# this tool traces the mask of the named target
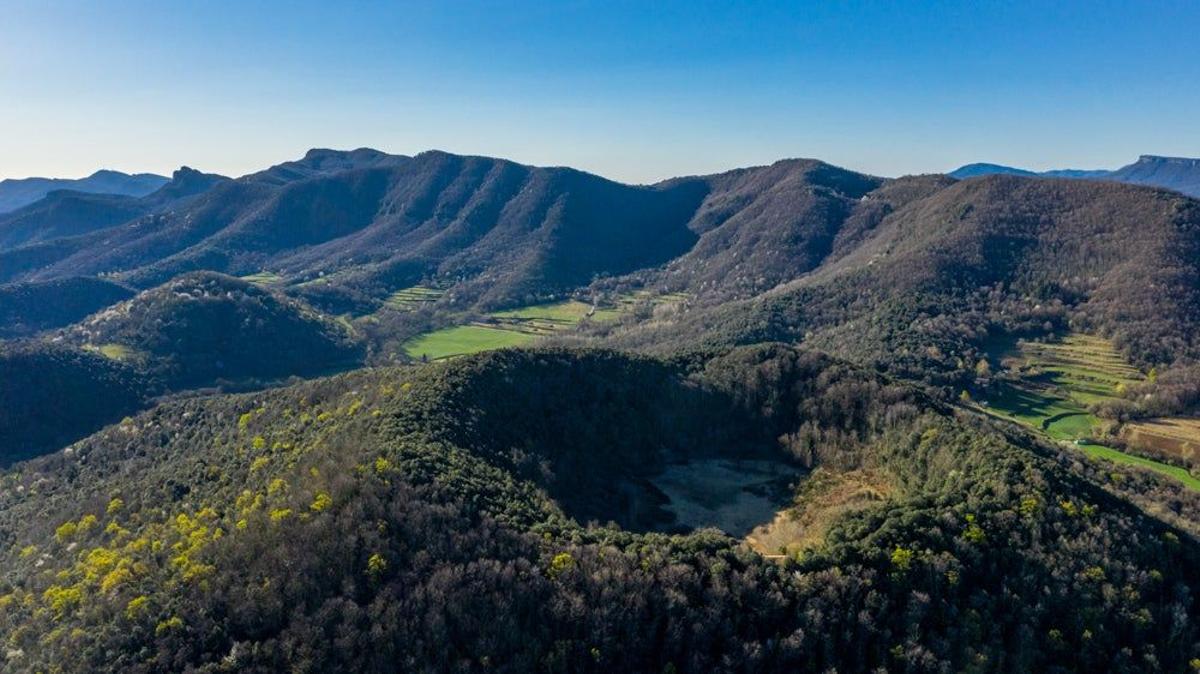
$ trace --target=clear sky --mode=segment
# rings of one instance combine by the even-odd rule
[[[943,171],[977,160],[1041,169],[1117,167],[1143,153],[1200,156],[1200,2],[1028,2],[856,2],[552,1],[364,3],[252,0],[59,2],[52,0],[0,0],[0,177],[85,175],[98,167],[167,173],[182,164],[234,176],[302,155],[309,147],[372,147],[404,155],[434,148],[548,165],[571,165],[632,183],[764,163],[785,157],[812,157],[880,175]]]

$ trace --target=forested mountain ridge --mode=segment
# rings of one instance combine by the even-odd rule
[[[85,178],[77,179],[31,178],[0,180],[0,213],[9,212],[40,200],[52,192],[62,190],[100,194],[124,195],[138,197],[148,194],[159,188],[169,180],[165,177],[146,173],[132,175],[110,170],[100,170]]]
[[[277,669],[571,671],[983,670],[1183,671],[1196,653],[1195,596],[1200,549],[1190,535],[1147,516],[1115,496],[1139,482],[1076,474],[1053,448],[949,414],[919,393],[820,355],[770,346],[663,361],[596,351],[501,351],[444,364],[354,373],[266,393],[180,401],[129,419],[58,454],[18,466],[0,476],[0,529],[7,573],[0,589],[6,670],[265,671]],[[871,469],[895,486],[890,497],[840,516],[806,556],[781,563],[766,560],[710,530],[675,536],[579,525],[604,502],[597,490],[659,471],[662,463],[730,452],[774,452],[825,471]],[[780,430],[841,440],[814,455],[771,437]],[[1196,497],[1180,496],[1193,513]]]
[[[0,214],[0,250],[12,250],[57,239],[75,237],[121,224],[162,209],[179,206],[189,197],[202,193],[214,185],[227,179],[221,176],[205,174],[185,166],[174,173],[171,179],[149,193],[137,195],[92,193],[67,190],[54,191],[42,199],[10,213]]]
[[[1175,190],[1187,195],[1200,198],[1200,159],[1149,155],[1142,155],[1133,163],[1114,170],[1086,170],[1068,169],[1037,172],[997,164],[979,163],[965,165],[947,174],[953,177],[963,179],[995,174],[1104,180],[1157,187]]]
[[[409,156],[324,150],[234,180],[183,169],[157,193],[135,199],[59,193],[0,219],[1,321],[0,395],[0,631],[3,671],[1016,671],[1187,671],[1200,661],[1200,493],[1181,480],[1088,458],[1068,440],[994,418],[1006,343],[1049,357],[1062,334],[1100,346],[1122,389],[1102,390],[1083,355],[1075,375],[1119,415],[1179,414],[1200,405],[1200,202],[1169,190],[1110,182],[1006,175],[871,177],[807,158],[635,187],[578,171],[438,152]],[[1027,354],[1020,374],[1048,391],[1062,385]],[[462,356],[498,343],[550,345]]]
[[[102,237],[67,239],[38,259],[39,267],[16,272],[14,278],[44,279],[67,275],[111,273],[140,288],[156,285],[182,272],[199,268],[245,275],[268,268],[292,281],[314,281],[322,274],[331,288],[299,291],[369,295],[378,303],[392,291],[428,276],[466,282],[459,295],[491,303],[514,302],[528,293],[562,292],[586,283],[597,273],[623,273],[660,264],[685,251],[696,237],[684,225],[702,193],[692,185],[658,189],[625,186],[573,170],[526,167],[506,161],[429,152],[413,157],[391,157],[368,151],[341,154],[315,150],[307,159],[219,185],[182,208],[105,229]],[[5,252],[16,257],[22,249]]]
[[[1010,332],[1037,334],[1072,328],[1107,334],[1142,367],[1184,362],[1197,357],[1196,329],[1200,319],[1200,202],[1163,190],[1096,182],[997,175],[954,183],[891,210],[878,220],[857,246],[810,273],[752,299],[689,312],[673,326],[659,322],[635,327],[613,338],[612,344],[668,350],[683,344],[738,344],[769,340],[806,341],[857,361],[874,362],[918,379],[967,380],[989,333]]]

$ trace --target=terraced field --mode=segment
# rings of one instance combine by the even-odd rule
[[[988,355],[992,366],[1004,372],[1006,381],[983,402],[994,412],[1043,431],[1057,440],[1075,440],[1089,437],[1100,421],[1086,409],[1090,404],[1119,396],[1121,388],[1144,378],[1119,355],[1109,341],[1096,336],[1072,334],[1053,342],[1006,341],[997,343]]]
[[[1102,422],[1087,410],[1090,404],[1119,396],[1121,388],[1145,379],[1142,373],[1127,363],[1107,340],[1095,336],[1072,334],[1051,342],[1028,342],[1023,340],[998,342],[989,351],[989,362],[1005,380],[996,391],[978,402],[979,409],[1041,431],[1055,440],[1070,442],[1091,457],[1145,468],[1178,480],[1190,488],[1200,491],[1200,481],[1190,475],[1186,469],[1141,456],[1124,453],[1090,440]],[[1193,428],[1200,430],[1200,422]]]
[[[490,313],[491,319],[508,329],[535,335],[545,335],[576,326],[583,318],[593,317],[596,312],[592,305],[575,300],[561,302],[529,306],[516,309]]]
[[[435,302],[443,295],[444,291],[434,288],[419,285],[402,289],[392,293],[384,303],[390,309],[401,311],[411,311]]]

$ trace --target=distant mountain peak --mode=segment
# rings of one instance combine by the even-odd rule
[[[312,148],[305,153],[303,160],[308,161],[321,160],[331,158],[336,158],[340,159],[349,157],[360,158],[381,157],[387,154],[374,148],[363,147],[350,150],[340,150],[329,148]]]
[[[973,163],[962,166],[948,173],[952,177],[962,179],[981,176],[999,174],[1032,176],[1037,175],[1035,172],[1027,170],[999,164],[979,162],[981,163]]]
[[[1142,164],[1177,164],[1189,167],[1200,167],[1200,158],[1175,157],[1144,154],[1139,156],[1137,163]]]
[[[974,163],[965,165],[947,174],[952,177],[962,179],[999,174],[1049,178],[1063,178],[1093,180],[1106,180],[1171,189],[1195,197],[1200,197],[1200,159],[1143,154],[1139,156],[1136,162],[1115,170],[1097,170],[1063,169],[1038,172],[990,163]]]
[[[21,179],[8,179],[0,181],[0,213],[10,212],[34,203],[56,190],[69,190],[82,193],[119,195],[138,197],[144,196],[158,189],[168,181],[166,177],[145,173],[132,175],[109,169],[101,169],[84,178],[72,179],[33,177]]]

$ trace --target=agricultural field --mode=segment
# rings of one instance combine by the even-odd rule
[[[1140,372],[1125,362],[1108,340],[1090,335],[1072,334],[1053,342],[999,341],[989,351],[990,365],[1002,380],[998,388],[979,402],[993,412],[1042,431],[1056,440],[1074,440],[1090,437],[1101,422],[1086,409],[1091,404],[1119,396],[1122,388],[1143,378]]]
[[[1177,480],[1193,490],[1200,491],[1200,480],[1193,476],[1184,468],[1163,463],[1144,457],[1122,452],[1112,448],[1094,444],[1081,446],[1083,451],[1094,458],[1103,459],[1124,464],[1138,466],[1167,476]]]
[[[594,316],[597,312],[592,305],[575,300],[536,305],[492,313],[488,317],[508,329],[535,335],[543,335],[574,327],[585,318]]]
[[[433,331],[414,338],[405,343],[404,350],[409,357],[434,360],[494,349],[527,344],[536,339],[572,329],[585,319],[596,321],[609,321],[631,312],[640,303],[648,301],[659,303],[681,301],[683,295],[668,295],[653,297],[646,293],[631,293],[618,299],[612,307],[600,308],[578,300],[570,300],[533,305],[491,313],[483,320],[474,323]],[[437,301],[428,299],[431,289],[416,287],[401,291],[392,297],[405,293],[397,302]]]
[[[1121,430],[1121,438],[1138,450],[1154,455],[1159,455],[1194,466],[1200,459],[1200,419],[1194,418],[1170,417],[1141,420],[1124,424]]]
[[[99,353],[112,360],[121,361],[126,361],[142,357],[143,354],[125,345],[116,343],[98,344],[87,344],[83,346],[84,349]]]
[[[595,315],[595,320],[615,320],[621,316],[634,311],[638,305],[648,302],[653,305],[671,304],[685,301],[689,295],[682,293],[669,293],[657,295],[645,290],[639,290],[618,296],[611,307],[598,308]]]
[[[412,311],[426,305],[435,303],[445,292],[435,288],[417,285],[399,290],[391,294],[384,302],[385,307],[399,311]]]
[[[276,285],[282,282],[283,278],[277,274],[267,271],[260,271],[260,272],[240,277],[242,280],[262,286],[269,286]]]
[[[414,358],[424,357],[433,360],[501,348],[524,345],[540,337],[547,336],[575,326],[593,310],[589,304],[573,301],[535,305],[489,314],[488,320],[429,332],[408,341],[403,347],[407,355]]]
[[[483,351],[524,345],[537,338],[532,335],[510,330],[472,324],[443,329],[424,334],[406,342],[404,348],[407,355],[413,358],[435,360]]]
[[[1090,404],[1119,396],[1124,387],[1144,379],[1143,375],[1123,359],[1108,340],[1095,336],[1072,334],[1050,342],[998,341],[989,351],[989,364],[1002,380],[997,389],[977,402],[978,409],[1041,431],[1051,438],[1063,442],[1070,442],[1091,457],[1145,468],[1178,480],[1193,489],[1200,490],[1200,481],[1190,475],[1186,469],[1141,456],[1133,455],[1096,443],[1092,439],[1102,422],[1087,410]],[[1200,431],[1198,422],[1191,430]]]

